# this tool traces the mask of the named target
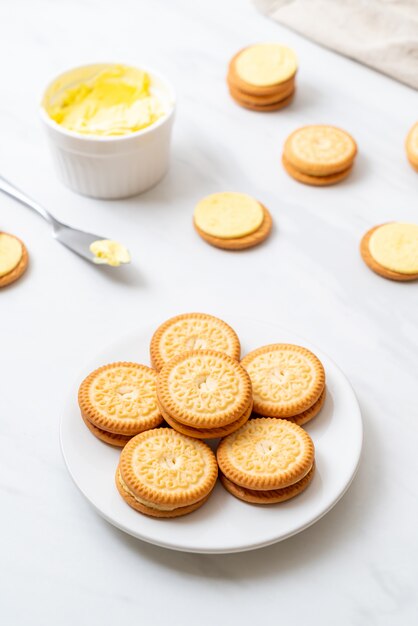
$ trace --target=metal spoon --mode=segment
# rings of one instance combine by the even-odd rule
[[[71,227],[61,222],[54,217],[44,208],[30,198],[24,193],[7,180],[0,176],[0,190],[33,210],[43,217],[52,227],[53,231],[53,237],[62,244],[80,256],[96,264],[98,259],[90,250],[90,245],[94,242],[100,240],[105,240],[106,238]]]

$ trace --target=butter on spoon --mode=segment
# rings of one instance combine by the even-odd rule
[[[130,263],[131,259],[130,254],[127,248],[118,242],[111,240],[105,239],[103,240],[97,240],[92,243],[89,248],[93,255],[93,262],[99,264],[105,264],[116,267],[120,266],[122,264]]]

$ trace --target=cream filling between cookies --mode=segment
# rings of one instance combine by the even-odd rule
[[[187,505],[175,506],[161,505],[157,505],[138,496],[131,491],[124,481],[119,470],[118,473],[118,479],[121,485],[125,492],[136,500],[136,501],[145,506],[152,509],[164,511],[171,511],[175,510],[184,506],[188,506],[196,503],[197,502],[192,502]]]

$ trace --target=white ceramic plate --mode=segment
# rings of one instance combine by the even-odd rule
[[[225,491],[219,483],[208,501],[203,507],[189,515],[174,519],[155,519],[144,516],[129,507],[120,496],[114,484],[114,474],[121,451],[97,440],[85,426],[80,416],[77,401],[77,388],[84,375],[96,367],[111,361],[126,360],[149,363],[148,352],[152,329],[143,329],[116,342],[93,361],[89,370],[81,374],[65,407],[61,423],[61,445],[67,467],[77,486],[99,513],[109,522],[125,532],[149,543],[176,550],[200,553],[227,553],[245,551],[265,546],[285,539],[307,528],[327,513],[345,493],[355,474],[359,461],[362,444],[362,422],[359,406],[351,386],[339,368],[321,351],[285,330],[273,325],[238,318],[228,320],[238,333],[242,343],[243,354],[257,347],[270,343],[285,342],[296,343],[312,349],[321,360],[325,368],[327,380],[327,397],[322,412],[306,428],[315,443],[317,469],[314,479],[306,491],[288,502],[267,506],[247,504],[236,499]]]

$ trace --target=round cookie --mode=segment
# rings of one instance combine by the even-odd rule
[[[247,47],[240,51],[232,58],[229,68],[229,74],[237,86],[244,90],[250,91],[251,89],[254,93],[267,92],[278,85],[294,77],[297,71],[297,61],[295,53],[289,48],[278,44],[270,44],[258,44]]]
[[[406,149],[407,157],[412,167],[418,172],[418,121],[410,130],[407,136],[405,145]]]
[[[120,458],[117,481],[124,491],[139,504],[160,514],[166,512],[171,513],[176,510],[178,514],[190,511],[181,511],[182,508],[202,504],[215,486],[218,470],[215,455],[206,443],[183,435],[169,428],[158,428],[141,433],[130,440],[123,449]],[[120,494],[126,499],[123,493]]]
[[[179,354],[166,364],[159,374],[157,381],[157,396],[161,410],[182,424],[200,429],[211,429],[228,425],[240,418],[252,403],[251,383],[250,378],[245,369],[235,360],[225,354],[211,350],[196,350]]]
[[[124,436],[132,436],[143,431],[154,428],[162,423],[163,419],[157,404],[156,386],[157,372],[147,366],[135,363],[125,362],[117,362],[100,367],[87,376],[79,387],[78,400],[82,416],[99,429]]]
[[[263,219],[263,212],[260,203],[249,195],[235,192],[222,192],[209,195],[198,202],[194,211],[194,222],[198,228],[207,234],[216,237],[224,239],[231,239],[240,238],[256,231],[261,226]]]
[[[302,173],[291,165],[283,155],[282,160],[283,167],[292,178],[301,183],[313,186],[329,186],[338,183],[346,178],[350,173],[352,171],[353,165],[349,166],[347,169],[337,173],[329,175],[313,176]]]
[[[82,418],[87,427],[93,435],[100,440],[107,444],[112,445],[116,447],[124,447],[131,438],[132,437],[128,436],[120,435],[103,430],[95,426],[82,414]]]
[[[370,250],[370,241],[374,233],[387,224],[383,224],[374,227],[367,231],[361,240],[360,245],[360,252],[363,259],[370,269],[381,276],[388,279],[403,282],[410,281],[418,279],[418,272],[404,273],[385,267],[375,259]]]
[[[294,93],[293,91],[291,95],[272,104],[263,104],[259,105],[251,103],[242,99],[238,99],[230,90],[230,95],[236,103],[245,108],[253,111],[264,112],[272,112],[280,110],[288,106],[293,101]]]
[[[215,439],[224,437],[236,431],[247,422],[251,415],[252,411],[252,403],[242,416],[230,424],[221,427],[210,429],[198,429],[182,424],[163,411],[162,412],[165,421],[175,430],[185,435],[199,439]]]
[[[209,235],[198,228],[194,221],[194,226],[196,231],[206,242],[215,247],[227,250],[241,250],[250,248],[260,244],[268,237],[272,229],[273,223],[271,215],[265,206],[260,203],[260,205],[263,211],[263,220],[260,227],[254,232],[248,235],[239,238],[225,239]]]
[[[227,491],[237,498],[245,502],[262,505],[280,503],[286,501],[295,497],[304,491],[308,487],[311,482],[315,472],[315,464],[313,464],[307,475],[299,481],[287,487],[274,490],[259,491],[245,488],[235,484],[222,474],[220,474],[220,482]]]
[[[300,128],[293,132],[287,139],[284,146],[284,156],[288,164],[300,172],[310,176],[327,176],[347,170],[351,165],[357,152],[357,145],[353,138],[345,131],[332,126],[322,125],[312,125]]]
[[[303,479],[312,468],[314,461],[314,445],[308,433],[299,426],[288,421],[272,418],[256,418],[249,421],[237,431],[221,440],[216,453],[219,469],[225,477],[235,484],[248,489],[259,491],[281,489],[294,484]]]
[[[255,413],[265,416],[282,418],[287,417],[293,417],[310,408],[319,398],[325,386],[325,374],[323,366],[317,357],[310,351],[303,347],[291,344],[272,344],[257,349],[249,353],[242,359],[241,364],[247,371],[251,379]]]
[[[22,241],[15,236],[8,233],[0,232],[0,288],[8,285],[19,279],[27,269],[29,258],[26,247]]]
[[[201,313],[186,313],[171,318],[159,326],[152,337],[150,347],[150,356],[153,367],[158,371],[170,360],[180,352],[189,351],[193,349],[212,349],[226,354],[239,361],[241,348],[239,338],[233,329],[226,323],[217,317]]]

